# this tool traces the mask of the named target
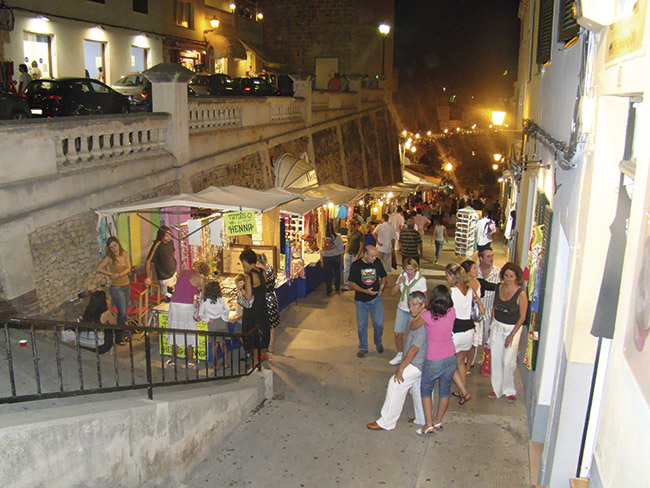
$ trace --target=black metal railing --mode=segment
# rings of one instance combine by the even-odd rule
[[[257,330],[247,333],[200,331],[139,326],[120,326],[12,318],[0,320],[2,335],[0,339],[0,404],[54,398],[139,389],[147,389],[148,398],[152,400],[154,387],[205,382],[236,378],[247,375],[256,369],[260,369],[263,358],[258,349],[257,354],[245,352],[243,345]],[[127,344],[108,347],[114,337],[127,338]],[[189,359],[185,345],[195,342],[193,361]],[[177,360],[166,359],[173,350],[178,350]]]

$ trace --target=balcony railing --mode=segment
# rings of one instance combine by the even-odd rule
[[[247,334],[148,327],[126,327],[40,320],[7,319],[0,321],[2,336],[0,340],[0,404],[146,388],[149,399],[153,399],[153,389],[162,386],[223,380],[244,376],[261,367],[261,356],[247,358],[242,345],[251,334],[258,333],[255,329]],[[173,337],[169,344],[175,347],[189,344],[188,337],[193,338],[198,345],[195,349],[196,366],[192,367],[187,358],[177,360],[173,366],[167,365],[163,353],[167,352],[161,340],[163,334]],[[128,346],[114,346],[102,354],[101,346],[108,334],[121,334],[129,337]],[[221,358],[217,360],[217,343],[221,344]]]

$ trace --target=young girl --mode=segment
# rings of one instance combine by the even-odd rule
[[[427,351],[422,373],[421,384],[421,394],[425,420],[425,425],[416,431],[417,434],[427,434],[432,433],[436,430],[442,430],[442,419],[447,409],[451,392],[451,386],[457,366],[452,332],[456,316],[450,292],[446,286],[438,285],[431,292],[426,311],[412,321],[410,328],[414,330],[424,325],[427,333]],[[435,419],[433,415],[432,393],[436,379],[438,381],[439,401]]]
[[[215,281],[209,281],[205,286],[203,299],[199,305],[199,316],[208,326],[208,331],[219,332],[229,332],[228,326],[230,311],[228,306],[222,295],[219,282]],[[216,336],[215,345],[221,348],[224,368],[228,367],[226,356],[227,355],[224,338]],[[217,366],[218,352],[215,346],[214,353],[214,362],[216,368]]]

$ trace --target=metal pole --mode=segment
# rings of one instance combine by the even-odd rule
[[[385,67],[385,43],[386,35],[382,35],[382,70],[381,74],[384,75]]]

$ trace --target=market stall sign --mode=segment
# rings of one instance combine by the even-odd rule
[[[224,218],[225,222],[226,232],[228,236],[235,236],[240,235],[253,234],[257,232],[255,215],[255,211],[249,211],[233,212],[225,214]]]

